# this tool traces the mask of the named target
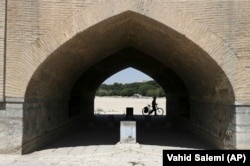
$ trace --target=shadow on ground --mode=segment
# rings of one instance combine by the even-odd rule
[[[134,116],[134,119],[137,123],[137,141],[139,144],[150,145],[167,146],[175,148],[176,147],[189,148],[208,149],[212,148],[207,144],[193,135],[186,129],[182,128],[179,126],[169,127],[166,123],[164,116],[152,116],[150,120],[145,121],[145,116]],[[124,120],[126,119],[125,115],[114,115],[113,117],[108,115],[97,115],[94,122],[87,125],[86,124],[68,133],[60,139],[45,147],[42,149],[47,149],[67,147],[85,146],[92,145],[114,145],[119,142],[120,132],[120,121]]]

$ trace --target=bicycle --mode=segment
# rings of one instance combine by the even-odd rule
[[[142,109],[142,113],[144,116],[148,116],[151,114],[149,114],[152,110],[152,106],[150,105],[146,106]],[[163,108],[161,108],[156,105],[156,115],[163,115],[164,113],[164,112]]]

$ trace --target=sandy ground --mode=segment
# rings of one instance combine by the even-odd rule
[[[101,97],[96,97],[95,103],[96,109],[103,109],[104,111],[95,116],[95,122],[91,125],[79,125],[77,129],[71,131],[63,136],[59,139],[46,146],[41,149],[29,154],[23,155],[0,155],[0,166],[58,166],[115,166],[162,166],[163,155],[162,150],[207,149],[211,149],[211,147],[204,142],[193,135],[189,131],[182,127],[169,125],[166,120],[165,116],[153,116],[149,119],[141,115],[141,109],[146,105],[151,103],[152,99],[150,98],[123,98]],[[126,118],[124,114],[126,107],[134,107],[134,109],[138,115],[134,116],[134,121],[136,121],[136,144],[120,144],[120,122]],[[159,98],[157,101],[160,107],[164,107],[166,102],[165,98]],[[110,119],[108,114],[114,114],[114,118]]]
[[[88,127],[87,125],[79,126],[79,129],[73,130],[54,142],[40,150],[38,150],[32,153],[24,155],[0,155],[0,166],[118,166],[162,166],[163,154],[163,150],[172,150],[211,149],[208,145],[194,136],[188,131],[183,128],[170,127],[163,125],[166,119],[162,116],[152,116],[151,121],[146,122],[143,116],[135,116],[135,120],[137,124],[136,129],[137,133],[136,136],[137,144],[122,144],[119,142],[120,138],[120,121],[124,119],[124,115],[114,115],[114,121],[111,122],[108,115],[96,115],[95,126]]]
[[[113,114],[115,115],[120,114],[122,115],[126,113],[126,107],[133,107],[134,109],[134,115],[141,115],[142,113],[142,109],[146,106],[150,104],[151,106],[152,98],[150,97],[135,98],[131,97],[95,97],[95,106],[94,111],[95,109],[95,114]],[[156,101],[158,105],[158,107],[160,107],[164,109],[164,116],[166,112],[166,98],[157,98]]]

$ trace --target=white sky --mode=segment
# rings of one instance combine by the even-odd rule
[[[126,83],[139,82],[144,81],[153,80],[152,78],[145,74],[131,67],[127,68],[113,75],[103,82],[103,83],[108,84],[112,84],[116,82],[119,83]]]

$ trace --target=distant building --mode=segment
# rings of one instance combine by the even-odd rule
[[[143,96],[139,94],[134,94],[133,97],[140,98]]]

